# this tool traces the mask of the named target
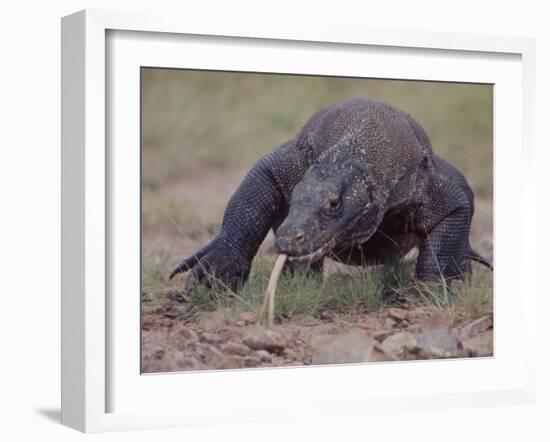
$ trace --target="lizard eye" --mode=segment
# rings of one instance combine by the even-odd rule
[[[338,197],[329,199],[323,206],[324,209],[329,211],[333,211],[338,209],[341,205],[341,199],[338,195]]]

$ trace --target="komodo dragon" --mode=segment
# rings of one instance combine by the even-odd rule
[[[419,248],[415,275],[423,281],[457,278],[470,270],[470,260],[477,261],[491,267],[489,262],[473,251],[469,243],[470,226],[474,208],[474,195],[463,175],[451,165],[433,153],[429,139],[424,130],[409,114],[381,101],[364,98],[358,98],[325,108],[314,115],[296,136],[257,161],[231,198],[226,208],[220,233],[199,251],[182,262],[172,273],[170,278],[181,272],[191,271],[186,284],[187,291],[199,283],[210,288],[215,280],[233,291],[237,291],[247,279],[253,258],[269,230],[274,229],[276,251],[289,255],[289,263],[307,260],[312,270],[321,271],[324,256],[352,265],[366,265],[380,263],[389,256],[404,257],[414,246]]]

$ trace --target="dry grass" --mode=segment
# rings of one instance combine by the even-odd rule
[[[402,293],[408,302],[414,305],[433,306],[450,317],[462,314],[469,318],[475,318],[492,312],[492,274],[486,270],[475,267],[473,273],[461,281],[454,281],[450,284],[425,284],[414,280],[414,267],[411,263],[389,262],[384,265],[366,268],[343,266],[344,271],[334,271],[325,279],[313,276],[305,269],[281,276],[277,287],[275,307],[275,317],[319,317],[325,310],[350,311],[373,311],[392,304],[385,302],[388,295],[394,292]],[[162,255],[150,256],[144,265],[142,301],[144,314],[174,307],[174,300],[166,297],[167,293],[180,293],[181,298],[182,320],[191,320],[196,313],[207,310],[222,310],[232,318],[236,318],[243,312],[260,310],[276,256],[261,256],[255,259],[248,282],[237,294],[229,292],[219,285],[217,289],[208,289],[201,287],[187,294],[181,293],[181,283],[167,281],[171,263]]]

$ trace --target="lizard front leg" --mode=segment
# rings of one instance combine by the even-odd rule
[[[273,225],[287,209],[288,199],[293,187],[302,177],[309,165],[308,158],[302,150],[296,148],[295,140],[291,140],[259,160],[247,174],[230,200],[226,208],[220,233],[209,243],[193,255],[182,262],[171,274],[170,278],[181,272],[191,271],[186,283],[186,290],[190,290],[198,284],[211,288],[215,283],[236,292],[248,278],[252,261],[266,235]]]
[[[421,244],[416,266],[416,273],[418,278],[423,281],[435,281],[445,279],[452,279],[463,275],[465,258],[469,247],[470,215],[466,209],[457,209],[442,220],[426,235]]]
[[[423,238],[420,248],[416,266],[416,274],[419,279],[425,281],[446,280],[461,277],[466,269],[464,263],[468,261],[470,228],[473,211],[473,205],[469,193],[464,191],[464,186],[459,185],[450,178],[443,176],[436,176],[427,192],[429,196],[425,205],[420,224],[423,228],[420,233]]]

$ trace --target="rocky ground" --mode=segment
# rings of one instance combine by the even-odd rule
[[[322,312],[319,318],[305,317],[279,320],[270,331],[263,325],[257,324],[256,312],[243,312],[235,318],[223,310],[199,313],[192,322],[184,323],[167,313],[156,313],[144,315],[142,319],[142,373],[163,372],[310,365],[429,359],[493,356],[493,316],[482,316],[472,321],[467,315],[455,312],[451,315],[431,306],[408,306],[403,308],[385,308],[372,312],[327,310]]]

